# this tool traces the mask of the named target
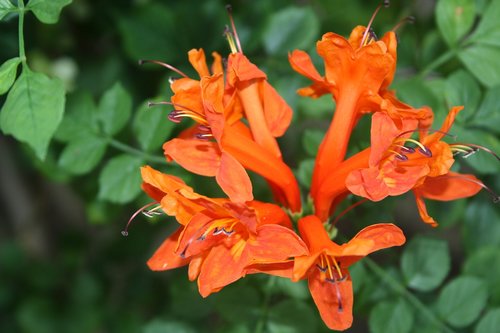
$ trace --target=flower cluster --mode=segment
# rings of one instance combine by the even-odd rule
[[[308,193],[314,205],[312,215],[303,216],[301,191],[292,171],[284,161],[276,138],[284,134],[291,122],[292,110],[267,80],[267,76],[244,55],[231,17],[232,29],[225,30],[231,51],[224,62],[220,54],[212,53],[213,63],[208,67],[203,49],[189,51],[187,58],[200,77],[192,78],[167,64],[163,65],[176,71],[181,77],[170,82],[173,96],[168,104],[174,107],[167,118],[176,123],[189,117],[194,124],[163,145],[165,158],[198,175],[213,177],[227,197],[211,198],[199,194],[177,177],[161,173],[148,166],[142,168],[143,189],[153,200],[155,207],[146,211],[150,213],[161,211],[177,220],[179,226],[163,243],[147,263],[152,270],[166,270],[189,265],[189,280],[197,280],[200,294],[205,297],[249,274],[262,273],[298,280],[307,279],[312,297],[326,325],[331,329],[344,330],[352,325],[353,290],[348,267],[374,251],[404,244],[405,238],[399,227],[389,223],[374,224],[363,229],[347,243],[338,244],[331,240],[326,228],[340,203],[350,194],[375,201],[413,191],[422,220],[433,226],[438,224],[426,211],[424,199],[451,200],[475,195],[484,185],[472,175],[450,172],[456,155],[470,154],[479,148],[473,145],[446,143],[446,139],[455,117],[462,107],[453,107],[439,129],[433,128],[433,111],[427,107],[415,108],[399,100],[389,88],[395,74],[397,39],[393,30],[378,39],[369,27],[357,26],[347,39],[329,31],[317,43],[317,52],[324,61],[325,73],[321,76],[305,51],[296,50],[288,55],[292,68],[312,81],[312,85],[298,90],[299,95],[315,98],[330,93],[336,106],[330,126],[317,153],[311,187]],[[371,116],[371,146],[346,158],[350,136],[362,116]],[[247,169],[266,179],[276,203],[255,201]],[[292,222],[289,215],[295,217],[298,223]]]

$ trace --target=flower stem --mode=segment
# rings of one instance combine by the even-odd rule
[[[407,290],[402,284],[390,275],[385,272],[378,264],[371,259],[366,256],[363,261],[366,265],[388,285],[394,291],[402,296],[413,306],[425,317],[431,322],[439,327],[441,332],[448,333],[455,333],[432,312],[414,295]]]
[[[450,49],[425,67],[416,77],[423,78],[429,74],[429,73],[443,64],[457,55],[457,50],[455,49]]]
[[[24,38],[24,17],[25,13],[24,0],[19,0],[18,3],[19,20],[18,25],[18,35],[19,53],[19,57],[23,64],[23,66],[27,66],[26,59],[25,51]]]
[[[117,149],[130,154],[138,156],[142,158],[148,162],[162,164],[166,162],[165,158],[163,157],[156,156],[152,155],[140,150],[125,144],[112,138],[108,138],[108,141],[111,146]]]

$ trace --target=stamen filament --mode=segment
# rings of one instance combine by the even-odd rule
[[[232,54],[238,53],[238,49],[237,48],[232,34],[229,30],[227,26],[224,32],[224,34],[228,42]]]
[[[415,21],[415,17],[411,16],[407,16],[396,24],[391,30],[393,32],[395,32],[402,26],[406,23],[413,24]]]
[[[367,38],[370,31],[371,26],[378,12],[382,7],[382,5],[385,5],[383,6],[387,7],[389,6],[389,2],[388,0],[384,0],[384,2],[383,3],[378,5],[369,22],[365,30],[362,38],[360,47],[362,47],[366,45],[365,42],[367,42]]]
[[[188,76],[184,73],[178,69],[168,64],[155,60],[144,60],[142,59],[138,61],[139,65],[141,65],[145,63],[152,63],[157,64],[173,71],[177,73],[185,78],[188,78]]]
[[[359,201],[354,204],[353,204],[345,209],[339,214],[337,216],[334,220],[334,221],[330,223],[329,231],[331,231],[338,221],[347,213],[351,210],[360,205],[368,201],[368,199],[364,199],[360,201]]]
[[[232,29],[233,34],[236,41],[237,48],[240,53],[243,53],[239,37],[237,33],[234,21],[232,14],[232,6],[228,4],[227,6],[226,4],[226,9],[228,13]]]
[[[122,232],[121,230],[121,234],[126,237],[127,235],[128,237],[128,229],[131,223],[139,213],[143,212],[146,209],[156,204],[158,204],[160,203],[155,201],[145,205],[138,210],[131,216],[126,225],[126,226]],[[153,210],[155,210],[162,206],[158,206],[158,207]]]
[[[428,150],[423,144],[418,141],[414,139],[408,138],[399,138],[394,141],[395,142],[410,142],[415,144],[419,147],[424,151],[428,151]]]

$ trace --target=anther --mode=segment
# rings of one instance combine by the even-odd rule
[[[210,133],[197,133],[195,134],[195,138],[196,138],[200,140],[208,140],[212,138],[214,136]]]
[[[327,267],[324,267],[318,264],[316,264],[317,268],[321,271],[319,272],[325,273],[327,271]]]
[[[402,153],[407,154],[411,154],[415,152],[415,149],[411,147],[404,146],[400,146],[400,148],[402,152]]]
[[[122,231],[121,232],[122,235],[126,237],[129,233],[128,234],[128,229],[131,223],[139,213],[143,212],[148,208],[154,205],[159,204],[158,202],[152,202],[142,207],[134,213],[128,221],[124,230]],[[158,206],[158,207],[154,209],[157,209],[162,206]]]
[[[389,6],[389,2],[388,0],[384,0],[383,3],[383,4],[378,5],[369,22],[365,30],[361,40],[360,47],[361,47],[365,46],[369,33],[370,35],[371,26],[379,10],[381,9],[382,5],[387,8]]]
[[[154,102],[148,101],[147,104],[148,107],[151,107],[161,105],[171,105],[171,103],[169,102],[164,101],[158,102]]]
[[[391,31],[395,32],[405,24],[407,23],[410,24],[414,24],[415,20],[415,17],[411,16],[407,16],[409,17],[406,17],[397,23],[391,30]]]
[[[424,146],[425,147],[419,147],[417,148],[418,152],[419,152],[426,157],[432,157],[432,151],[428,148]]]
[[[179,116],[179,112],[176,110],[172,110],[168,115],[168,119],[173,122],[175,123],[179,123],[181,122],[181,118]]]
[[[240,53],[243,53],[241,45],[238,34],[237,33],[234,21],[232,14],[232,6],[229,4],[225,6],[228,13],[231,25],[233,35],[236,42],[237,48]]]
[[[142,65],[146,63],[151,63],[159,65],[171,70],[186,78],[188,78],[188,76],[184,73],[178,69],[168,64],[164,63],[160,61],[154,60],[146,60],[142,59],[138,61],[139,66],[140,65]]]
[[[408,157],[406,155],[400,154],[396,154],[395,157],[397,159],[400,161],[408,161]]]

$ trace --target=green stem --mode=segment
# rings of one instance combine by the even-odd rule
[[[411,293],[398,281],[390,275],[385,272],[381,267],[370,258],[367,257],[362,261],[391,288],[397,293],[401,295],[425,317],[431,322],[435,324],[440,327],[440,332],[451,333],[456,333],[452,330],[436,316],[433,312],[428,309],[426,305],[421,302],[418,298]]]
[[[429,74],[429,73],[443,64],[457,55],[457,50],[455,49],[450,49],[432,62],[423,69],[418,75],[419,78],[423,78]]]
[[[263,302],[262,307],[262,314],[257,324],[254,332],[257,333],[262,333],[264,330],[265,325],[267,321],[268,313],[269,312],[271,296],[273,287],[276,282],[277,278],[276,276],[269,276],[268,282],[265,289],[265,293]]]
[[[19,56],[23,64],[23,66],[27,66],[26,59],[25,51],[24,38],[24,17],[25,13],[24,0],[18,0],[19,17],[18,34],[19,34],[18,38],[19,48]]]
[[[124,152],[132,154],[138,156],[142,158],[148,162],[155,163],[164,164],[166,161],[164,157],[155,156],[147,153],[138,149],[134,148],[123,143],[112,138],[109,138],[108,141],[111,146]]]

